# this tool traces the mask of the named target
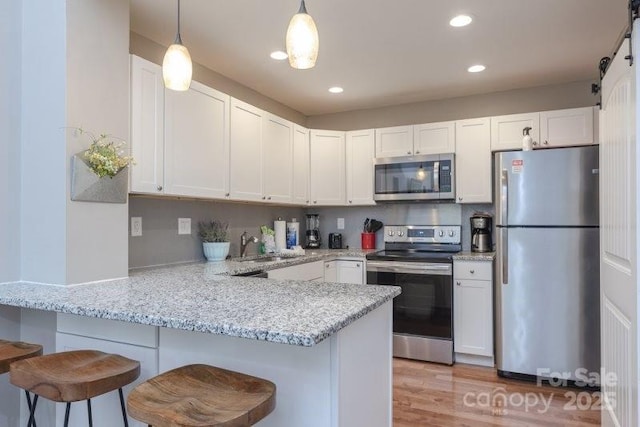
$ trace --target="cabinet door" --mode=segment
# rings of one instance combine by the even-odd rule
[[[451,121],[449,122],[431,123],[414,126],[414,154],[418,155],[427,154],[446,154],[455,152],[455,122]]]
[[[309,130],[297,125],[294,126],[293,149],[293,203],[304,205],[309,205],[309,176],[310,172],[309,149]]]
[[[541,132],[541,147],[549,146],[553,147],[583,145],[594,143],[594,116],[592,107],[579,108],[540,112]]]
[[[325,131],[313,130],[310,137],[311,181],[311,198],[313,206],[329,205],[327,206],[345,205],[345,136],[344,132],[332,131]]]
[[[144,59],[131,55],[131,154],[136,162],[130,167],[131,175],[130,191],[134,192],[147,193],[162,193],[164,184],[163,168],[164,164],[164,90],[161,67]]]
[[[456,155],[455,159],[456,175],[456,190],[458,203],[492,203],[492,172],[490,138],[490,120],[487,118],[456,121]]]
[[[337,260],[337,277],[335,281],[338,283],[357,284],[364,284],[364,261]]]
[[[413,155],[413,126],[400,126],[398,127],[380,128],[375,130],[375,143],[376,145],[375,156],[381,158]]]
[[[214,198],[225,198],[229,190],[229,131],[228,127],[229,113],[229,96],[196,82],[192,82],[189,90],[183,92],[167,90],[165,94],[165,193],[175,195]]]
[[[350,205],[374,205],[373,193],[374,189],[374,130],[365,130],[361,131],[347,132],[346,137],[346,182],[347,186],[346,191],[347,203]]]
[[[324,264],[324,281],[327,282],[331,283],[335,283],[338,281],[337,268],[337,261],[333,260],[335,261],[325,261]]]
[[[230,123],[230,193],[232,199],[252,201],[262,200],[262,122],[263,112],[255,107],[232,98],[231,102]]]
[[[540,140],[539,133],[539,124],[540,118],[539,113],[529,113],[525,114],[520,114],[492,117],[491,120],[491,151],[522,149],[523,131],[525,127],[532,127],[530,133],[536,146],[538,145]]]
[[[293,124],[290,122],[274,115],[265,113],[263,120],[263,197],[268,201],[282,203],[292,203],[293,185]]]
[[[455,279],[454,294],[454,352],[485,356],[493,356],[493,317],[492,294],[492,281],[462,280]]]
[[[322,280],[324,276],[324,261],[316,261],[314,262],[306,263],[288,267],[268,271],[268,279],[287,280],[310,281]]]

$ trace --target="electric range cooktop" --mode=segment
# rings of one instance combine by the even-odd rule
[[[432,262],[451,263],[455,253],[461,251],[460,226],[409,225],[393,225],[384,227],[384,235],[385,249],[365,256],[369,260],[391,261],[402,262]]]

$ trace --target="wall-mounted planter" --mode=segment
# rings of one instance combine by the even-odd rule
[[[112,203],[126,203],[128,190],[128,167],[123,168],[113,177],[100,177],[94,173],[90,167],[85,161],[82,154],[77,154],[73,156],[71,165],[72,169],[71,192],[71,201],[78,201]]]

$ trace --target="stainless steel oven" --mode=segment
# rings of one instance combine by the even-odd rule
[[[385,250],[367,255],[367,284],[393,285],[402,287],[402,293],[393,300],[393,356],[449,364],[453,364],[453,253],[460,251],[460,226],[386,226],[385,231]]]

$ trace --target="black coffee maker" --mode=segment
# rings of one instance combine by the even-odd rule
[[[492,215],[482,212],[476,212],[470,217],[471,233],[471,252],[489,252],[493,251],[493,245],[491,233],[492,231]]]

